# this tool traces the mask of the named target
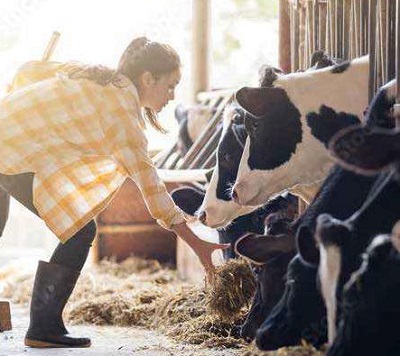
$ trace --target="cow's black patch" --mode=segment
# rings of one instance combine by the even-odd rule
[[[395,102],[395,97],[389,97],[386,89],[384,87],[376,94],[369,107],[366,114],[366,121],[367,125],[380,127],[385,128],[394,128],[396,124],[395,123],[395,119],[392,111],[394,102]]]
[[[240,158],[243,152],[244,143],[247,136],[244,125],[237,125],[231,122],[225,132],[224,136],[222,137],[218,147],[217,153],[218,175],[218,179],[216,193],[217,198],[222,200],[229,201],[231,200],[231,189],[236,179],[240,162]]]
[[[342,63],[336,65],[332,68],[331,73],[336,74],[345,72],[351,65],[351,63],[350,61],[346,61]]]
[[[302,138],[302,132],[300,119],[301,115],[297,108],[293,104],[284,90],[279,88],[274,88],[265,93],[268,95],[268,106],[265,114],[261,117],[255,117],[250,114],[246,114],[245,121],[246,130],[250,138],[250,153],[248,163],[250,169],[271,170],[287,162],[295,151],[297,144],[301,142]]]
[[[348,126],[360,123],[359,117],[348,113],[340,112],[338,113],[334,110],[328,106],[322,105],[319,110],[319,113],[313,112],[306,114],[306,120],[308,125],[311,129],[311,134],[324,144],[326,148],[329,141],[335,133]]]
[[[176,189],[171,192],[171,196],[175,203],[177,205],[186,213],[190,215],[195,215],[195,213],[198,209],[202,203],[205,195],[205,192],[199,189],[187,186],[183,186]]]
[[[316,283],[317,269],[304,265],[298,256],[290,262],[287,272],[285,290],[280,300],[276,305],[258,330],[256,337],[257,346],[262,350],[273,350],[283,346],[289,346],[297,344],[303,339],[317,347],[326,342],[326,329],[325,308],[320,294],[317,289]]]

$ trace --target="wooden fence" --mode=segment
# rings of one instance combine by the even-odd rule
[[[377,88],[395,77],[396,71],[396,20],[397,16],[396,5],[399,1],[393,0],[280,0],[282,22],[287,15],[289,25],[284,26],[280,33],[281,38],[280,63],[290,63],[290,71],[309,68],[312,53],[317,50],[324,50],[334,57],[346,59],[351,59],[369,53],[371,61],[370,82],[370,96],[374,93]],[[290,43],[289,50],[283,51],[284,46]]]

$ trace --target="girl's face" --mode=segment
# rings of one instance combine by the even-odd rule
[[[169,101],[175,99],[175,88],[179,82],[181,77],[180,69],[178,69],[168,74],[164,75],[158,78],[154,78],[150,72],[145,72],[142,76],[138,89],[140,100],[143,107],[149,108],[155,111],[155,112],[159,112],[167,105]]]

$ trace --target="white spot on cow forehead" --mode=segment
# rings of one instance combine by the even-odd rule
[[[324,246],[320,243],[320,255],[319,276],[321,284],[322,294],[326,305],[328,322],[328,338],[329,344],[332,344],[336,334],[336,319],[337,307],[336,292],[340,273],[341,261],[341,256],[339,248],[334,245]]]

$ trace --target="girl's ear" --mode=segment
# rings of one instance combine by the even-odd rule
[[[140,81],[142,85],[146,87],[150,87],[155,83],[155,79],[150,71],[146,71],[145,72],[144,71],[140,77]]]

